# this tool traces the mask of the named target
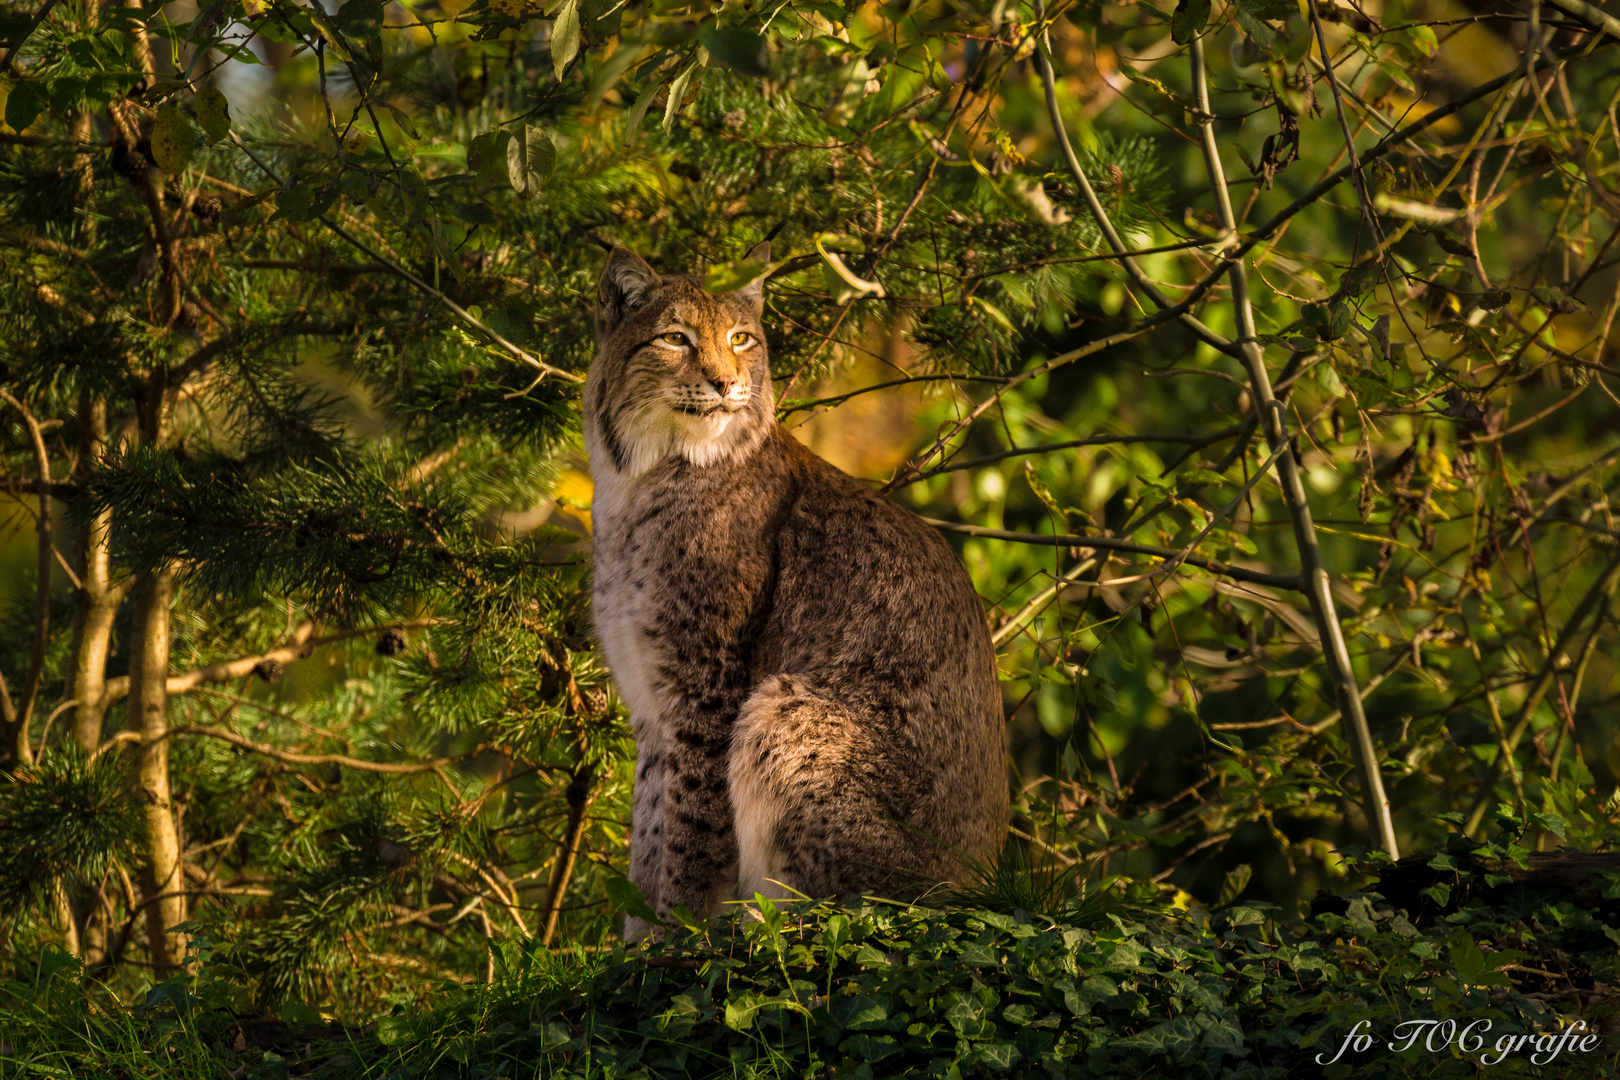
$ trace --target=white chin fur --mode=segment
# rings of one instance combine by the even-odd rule
[[[620,431],[621,442],[628,458],[626,473],[631,478],[641,475],[669,456],[680,456],[701,467],[716,464],[751,443],[744,430],[744,416],[740,413],[715,412],[705,416],[696,416],[671,410],[656,419],[643,414],[628,420]]]

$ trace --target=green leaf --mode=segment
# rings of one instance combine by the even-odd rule
[[[1141,1032],[1118,1040],[1114,1046],[1145,1051],[1151,1054],[1160,1053],[1176,1056],[1189,1053],[1196,1048],[1199,1032],[1191,1017],[1182,1016],[1157,1024]]]
[[[979,1045],[975,1048],[977,1061],[999,1071],[1009,1070],[1023,1057],[1012,1042],[999,1041]]]
[[[222,92],[214,86],[207,86],[196,94],[195,104],[198,124],[211,143],[226,138],[231,131],[231,119],[227,100]]]
[[[552,29],[551,52],[556,78],[560,83],[567,68],[579,51],[581,35],[579,0],[568,0],[556,16]]]
[[[16,131],[20,133],[32,124],[44,107],[44,103],[29,83],[13,83],[6,100],[5,115],[5,122]]]
[[[601,42],[619,33],[625,4],[622,0],[583,0],[581,11],[583,29],[590,42]]]
[[[894,1036],[859,1034],[846,1039],[838,1046],[841,1051],[867,1063],[874,1063],[899,1053],[901,1048]]]
[[[557,164],[557,154],[555,144],[550,134],[541,128],[526,124],[508,146],[508,160],[510,168],[514,149],[518,152],[518,167],[514,172],[514,177],[521,175],[523,182],[522,191],[531,197],[537,195],[554,172]]]
[[[390,1016],[383,1018],[376,1023],[375,1033],[378,1041],[384,1045],[394,1045],[406,1041],[412,1035],[412,1025],[406,1016]]]
[[[1066,519],[1059,505],[1050,490],[1036,470],[1033,462],[1027,460],[1021,465],[1027,482],[1039,501],[1054,515],[1062,522]]]
[[[762,77],[769,75],[769,59],[764,38],[741,28],[705,28],[699,31],[699,41],[714,60],[723,66],[747,75]]]
[[[633,141],[649,107],[662,83],[655,81],[648,84],[640,93],[628,113],[624,141],[627,145]]]
[[[771,264],[760,260],[740,259],[710,267],[705,276],[705,289],[710,292],[719,294],[733,292],[749,286],[763,277],[771,270]]]
[[[885,1030],[890,1028],[890,999],[879,996],[856,995],[848,997],[837,997],[829,1006],[829,1016],[836,1025],[845,1030]]]
[[[689,84],[699,66],[695,61],[671,83],[662,125],[666,132],[671,129],[675,117],[679,112]]]
[[[1254,875],[1254,868],[1247,863],[1239,863],[1226,872],[1226,878],[1220,882],[1220,894],[1215,901],[1215,907],[1225,907],[1238,898],[1249,885],[1249,881]]]
[[[658,914],[648,903],[638,886],[627,878],[616,877],[607,879],[606,888],[609,900],[615,908],[629,915],[654,923],[659,921]]]
[[[1414,59],[1431,59],[1438,53],[1437,37],[1432,27],[1425,24],[1419,23],[1407,27],[1404,32],[1403,50]]]
[[[726,1001],[724,1013],[724,1024],[735,1031],[745,1031],[752,1028],[762,1002],[757,995],[743,993]]]
[[[1595,871],[1592,876],[1592,883],[1598,891],[1601,898],[1605,900],[1620,900],[1620,869],[1606,868]]]
[[[1210,0],[1180,0],[1172,18],[1172,38],[1178,44],[1186,45],[1198,34],[1202,32],[1208,21],[1211,7]]]
[[[153,158],[156,164],[167,173],[174,174],[182,172],[190,162],[197,145],[197,132],[189,119],[176,106],[165,106],[158,109],[150,137]]]
[[[467,168],[475,177],[478,190],[482,192],[509,186],[521,191],[521,173],[515,181],[509,153],[509,145],[514,139],[513,133],[505,130],[495,130],[474,137],[467,145]]]

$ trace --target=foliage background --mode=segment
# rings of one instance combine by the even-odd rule
[[[1610,334],[1618,297],[1614,21],[1586,5],[1200,3],[1107,5],[562,3],[109,5],[7,6],[7,127],[0,131],[0,365],[8,494],[0,656],[10,777],[0,799],[1,962],[15,967],[54,941],[117,995],[170,971],[200,939],[250,998],[364,1016],[383,996],[422,997],[440,980],[494,980],[496,945],[607,940],[623,863],[631,746],[623,712],[592,652],[584,591],[590,498],[575,415],[601,243],[626,243],[669,272],[701,270],[721,289],[761,272],[740,257],[774,229],[769,324],[781,413],[815,448],[928,517],[1002,536],[954,533],[995,626],[1006,697],[1017,860],[1063,870],[1077,893],[1118,875],[1164,884],[1183,904],[1265,899],[1289,909],[1348,878],[1344,851],[1378,845],[1300,571],[1303,547],[1257,413],[1219,196],[1232,196],[1259,346],[1282,403],[1402,851],[1436,847],[1451,823],[1477,835],[1502,803],[1531,848],[1606,846],[1620,810],[1612,491],[1617,478]],[[1140,270],[1113,256],[1051,122],[1040,48],[1051,55],[1051,96],[1087,179]],[[1158,315],[1145,280],[1196,315],[1197,327]],[[1201,153],[1201,121],[1210,121],[1225,180]],[[1195,42],[1207,60],[1208,106],[1191,62]],[[1172,570],[1143,547],[1188,552]]]

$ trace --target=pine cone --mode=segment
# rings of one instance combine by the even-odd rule
[[[404,633],[395,629],[390,629],[383,633],[375,643],[375,650],[378,655],[385,657],[392,657],[403,653],[407,647],[407,640]]]
[[[284,672],[284,665],[279,661],[272,659],[265,659],[256,664],[252,673],[267,683],[277,683],[282,679]]]
[[[142,182],[148,169],[154,167],[151,157],[149,142],[144,140],[133,149],[122,143],[115,143],[112,152],[112,164],[115,171],[136,183]]]
[[[218,220],[223,210],[223,201],[219,196],[209,193],[199,193],[193,202],[192,213],[199,221],[210,224]]]

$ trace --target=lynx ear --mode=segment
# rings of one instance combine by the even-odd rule
[[[599,300],[597,308],[598,332],[608,332],[616,328],[624,317],[642,304],[651,290],[659,283],[659,275],[639,256],[625,248],[615,247],[609,254],[599,284]]]
[[[763,288],[766,277],[762,276],[738,291],[737,295],[745,299],[751,306],[757,318],[763,312]],[[770,264],[770,242],[767,240],[757,245],[747,253],[746,260]]]

